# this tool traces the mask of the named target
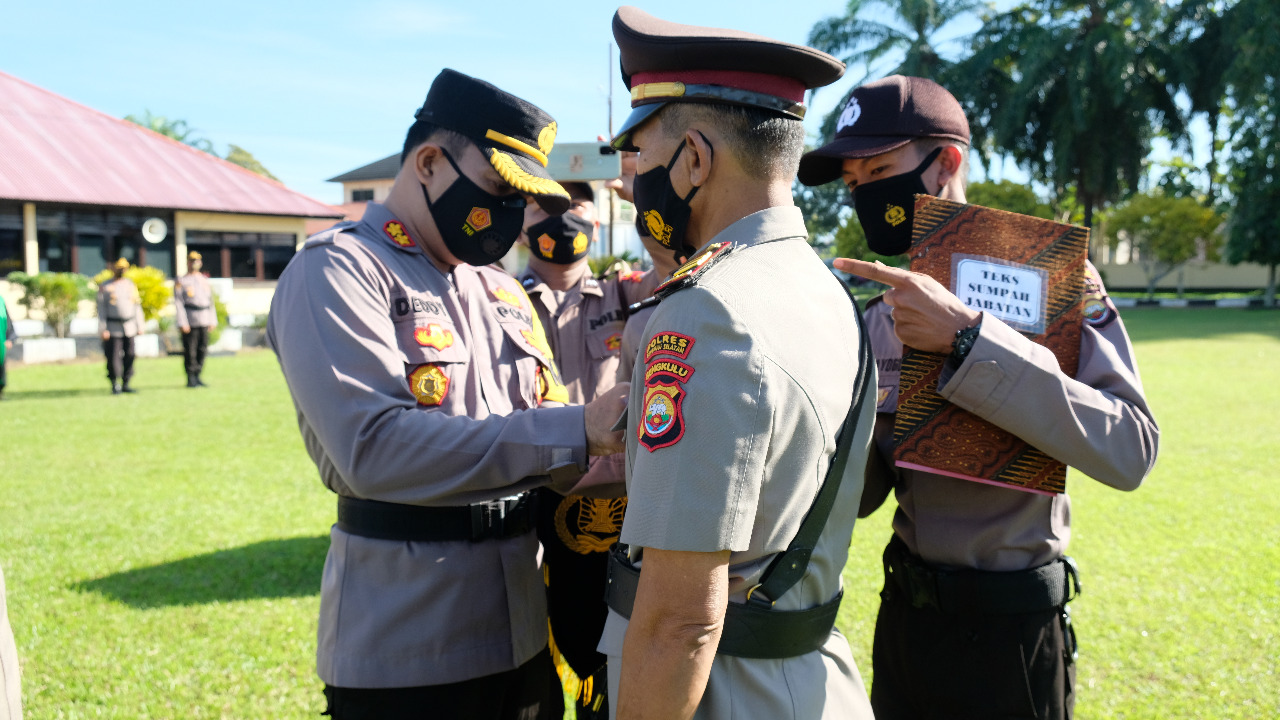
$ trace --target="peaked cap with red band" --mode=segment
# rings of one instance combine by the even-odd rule
[[[831,84],[843,75],[845,67],[838,59],[814,49],[740,31],[679,24],[656,18],[632,6],[619,7],[613,19],[613,33],[620,50],[621,76],[631,92],[633,110],[611,143],[616,149],[628,146],[630,133],[670,102],[738,105],[763,109],[798,120],[805,116],[804,95],[806,90]]]

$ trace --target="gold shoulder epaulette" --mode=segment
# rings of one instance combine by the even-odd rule
[[[699,278],[714,264],[729,254],[735,246],[731,241],[711,244],[704,251],[688,261],[675,270],[670,277],[660,284],[654,291],[655,302],[659,302],[673,293],[685,288],[696,285]]]

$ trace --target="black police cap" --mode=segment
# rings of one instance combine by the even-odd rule
[[[476,144],[505,182],[520,192],[532,195],[543,209],[554,216],[570,208],[570,195],[546,172],[547,160],[556,139],[557,125],[553,118],[543,110],[486,82],[446,68],[434,80],[423,105],[415,115],[417,119],[463,135]]]
[[[614,147],[625,146],[632,131],[669,102],[728,104],[760,108],[794,119],[804,119],[804,91],[832,83],[841,77],[846,66],[838,59],[814,49],[740,31],[680,24],[656,18],[632,6],[619,7],[613,19],[613,33],[620,50],[622,78],[631,92],[633,111],[613,140]]]

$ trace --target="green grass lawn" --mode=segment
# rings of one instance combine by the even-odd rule
[[[22,660],[26,718],[314,718],[323,709],[313,663],[319,578],[334,506],[301,446],[286,390],[272,354],[259,351],[209,361],[206,390],[187,390],[179,358],[138,361],[135,396],[111,396],[100,363],[9,368],[9,388],[0,409],[0,563],[7,577],[10,613]],[[1267,477],[1280,452],[1280,312],[1217,309],[1129,309],[1124,314],[1135,341],[1152,406],[1162,427],[1162,459],[1142,489],[1124,494],[1072,474],[1074,532],[1071,551],[1082,567],[1085,593],[1072,607],[1081,642],[1077,718],[1271,718],[1280,716],[1280,499]],[[889,532],[892,502],[855,530],[840,621],[869,684],[871,638],[881,573],[879,555]]]

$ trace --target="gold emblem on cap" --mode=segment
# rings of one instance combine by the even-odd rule
[[[557,535],[565,546],[576,553],[585,555],[607,551],[618,539],[628,498],[600,499],[577,496],[569,496],[560,502],[555,512],[554,519]],[[570,528],[570,510],[574,517]]]
[[[886,222],[895,227],[902,223],[906,217],[906,213],[902,207],[894,205],[888,205],[886,211],[884,218]]]
[[[631,90],[631,100],[635,102],[650,98],[667,97],[682,97],[686,91],[686,85],[681,81],[670,82],[648,83],[634,86]]]
[[[544,155],[548,154],[552,151],[557,134],[557,123],[553,120],[549,125],[542,129],[538,136],[537,140],[539,147]],[[543,164],[545,167],[546,163],[544,160]]]

